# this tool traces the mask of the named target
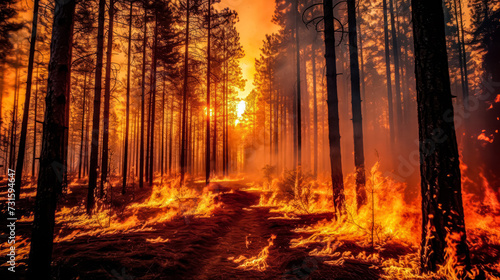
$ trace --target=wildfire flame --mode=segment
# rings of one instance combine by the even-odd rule
[[[253,270],[264,271],[267,269],[268,265],[266,261],[268,257],[269,253],[269,248],[274,245],[274,240],[276,239],[276,235],[273,234],[268,240],[269,244],[261,250],[259,254],[256,256],[248,258],[242,255],[235,259],[232,257],[228,258],[235,263],[242,263],[237,268],[248,270]]]

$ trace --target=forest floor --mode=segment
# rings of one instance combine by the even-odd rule
[[[128,232],[98,236],[81,236],[69,241],[55,243],[53,257],[53,279],[113,279],[120,280],[145,279],[331,279],[380,279],[383,271],[369,262],[348,259],[342,265],[329,265],[324,263],[330,257],[315,257],[308,254],[313,248],[290,248],[290,240],[302,237],[308,237],[308,233],[299,233],[292,231],[299,227],[310,225],[324,219],[332,219],[333,213],[302,215],[297,219],[280,219],[280,214],[270,212],[270,207],[251,207],[259,203],[259,191],[246,191],[244,182],[220,182],[217,189],[221,206],[208,218],[184,216],[176,218],[164,223],[157,224],[145,231],[136,230]],[[266,246],[270,247],[266,261],[268,268],[260,270],[246,270],[233,260],[243,255],[247,258],[256,257]],[[119,195],[120,190],[117,186],[114,206],[117,209],[134,201],[141,201],[150,195],[151,189],[146,187],[142,193],[129,192],[124,196]],[[80,202],[77,198],[84,197],[86,190],[85,183],[72,188],[72,192],[64,197],[61,206],[71,207]],[[379,253],[387,257],[396,257],[415,252],[411,248],[395,247]],[[350,252],[356,254],[365,250],[352,243],[346,242],[337,250]],[[30,236],[31,222],[22,222],[18,224],[17,235]],[[26,209],[34,202],[34,197],[22,201],[20,207]],[[25,265],[20,265],[16,274],[18,279],[23,279]],[[1,267],[0,279],[10,279],[11,274]],[[276,236],[272,246],[268,245],[272,234]],[[149,213],[143,213],[140,218],[146,221]],[[56,225],[57,233],[61,225]]]

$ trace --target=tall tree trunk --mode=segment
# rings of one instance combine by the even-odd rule
[[[225,107],[226,122],[225,129],[226,127],[225,138],[225,158],[226,172],[226,176],[228,175],[230,170],[229,153],[229,109],[228,111],[229,103],[228,97],[229,95],[229,63],[227,55],[226,56],[226,73],[225,78],[226,82],[225,89],[226,87],[225,98]]]
[[[35,0],[34,3],[33,13],[32,28],[29,55],[29,59],[27,73],[26,92],[21,131],[18,153],[16,168],[15,184],[14,188],[16,196],[15,197],[16,199],[20,199],[22,179],[23,170],[25,154],[25,148],[26,144],[29,113],[31,96],[31,92],[33,75],[33,71],[35,51],[37,36],[37,22],[38,16],[39,0]]]
[[[87,213],[90,214],[94,206],[95,200],[94,193],[97,183],[97,178],[98,158],[100,126],[100,113],[101,101],[103,56],[104,40],[104,28],[105,8],[106,0],[99,0],[98,28],[97,43],[96,68],[95,73],[95,82],[94,86],[95,90],[94,97],[93,120],[91,144],[91,151],[89,173],[89,181],[87,203]]]
[[[86,118],[85,131],[85,151],[84,162],[84,166],[83,171],[84,169],[84,174],[87,175],[89,170],[89,151],[88,147],[89,143],[88,137],[89,139],[89,134],[90,124],[89,126],[90,119],[90,115],[89,117],[90,111],[90,104],[86,104],[88,107],[88,113]],[[90,75],[90,81],[92,78],[92,72]]]
[[[362,25],[362,15],[360,10],[361,4],[361,0],[357,0],[357,19],[359,39],[359,47],[360,69],[360,73],[361,91],[361,95],[362,101],[365,101],[365,102],[362,103],[362,115],[366,116],[366,93],[365,72],[365,65],[363,51],[364,53],[363,44],[363,32],[361,27]]]
[[[5,83],[4,77],[5,73],[5,63],[0,61],[0,141],[2,141],[6,142],[8,141],[4,141],[3,126],[3,109],[2,111],[3,105],[3,95]],[[4,160],[3,164],[6,174],[8,164],[7,163],[7,149],[5,149]]]
[[[32,162],[32,168],[31,175],[33,179],[35,178],[36,162],[37,141],[37,126],[38,118],[37,120],[38,114],[38,80],[39,68],[37,65],[37,78],[35,81],[35,93],[34,100],[35,98],[34,110],[33,127],[34,125],[33,132],[33,141]],[[1,121],[0,123],[0,132],[1,130]],[[1,136],[0,134],[0,138],[1,140]]]
[[[222,162],[223,176],[227,176],[227,168],[226,153],[226,149],[227,141],[226,143],[227,129],[227,91],[228,87],[227,78],[228,58],[227,53],[227,41],[226,37],[225,30],[223,30],[222,41],[223,39],[223,53],[224,61],[222,66],[223,68],[223,102],[222,100],[223,108],[223,156],[222,154],[223,159]]]
[[[71,93],[71,66],[68,71],[67,94],[68,98],[66,104],[65,128],[64,143],[63,147],[64,149],[64,159],[63,163],[64,167],[62,171],[63,173],[63,191],[66,192],[68,184],[68,174],[69,168],[67,167],[71,164],[68,163],[69,141],[69,135],[70,115]],[[72,57],[73,48],[70,48],[70,60]],[[73,29],[70,33],[73,34]],[[71,161],[72,164],[75,161]]]
[[[394,9],[393,0],[389,0],[390,11],[391,15],[391,30],[393,50],[394,57],[395,85],[396,110],[398,135],[401,136],[403,128],[403,115],[401,95],[400,74],[400,67],[399,63],[400,57],[400,48],[398,42],[398,38],[396,25],[395,20],[396,22],[396,16],[397,10],[395,13]]]
[[[460,38],[460,44],[462,51],[462,63],[464,74],[463,96],[465,109],[468,110],[469,87],[468,69],[467,62],[467,53],[465,49],[465,33],[463,23],[463,16],[461,0],[457,0],[458,2],[459,12],[458,10],[459,16],[459,31],[461,35]]]
[[[269,57],[268,60],[268,64],[269,86],[269,164],[271,167],[273,163],[272,158],[273,160],[273,81],[272,66],[271,57]]]
[[[146,144],[145,165],[145,179],[148,183],[149,185],[149,166],[150,146],[151,126],[151,104],[152,106],[151,89],[152,89],[151,84],[152,82],[150,77],[149,101],[147,102],[148,106],[147,119],[147,131],[145,136],[146,138]]]
[[[335,44],[335,38],[334,21],[332,0],[324,0],[323,5],[325,29],[325,52],[327,76],[327,94],[329,137],[331,172],[333,192],[334,210],[337,216],[342,215],[344,211],[344,189],[341,157],[340,136],[340,129],[338,101],[337,78]]]
[[[14,92],[14,99],[12,112],[12,116],[10,136],[10,142],[9,140],[10,147],[10,151],[9,168],[15,164],[16,152],[17,124],[18,107],[19,93],[19,67],[20,63],[19,50],[16,56],[15,72],[14,87],[15,87]]]
[[[187,133],[186,120],[188,96],[188,90],[189,58],[189,36],[190,10],[190,1],[188,0],[186,2],[186,24],[185,41],[184,74],[183,96],[182,111],[181,137],[180,166],[180,175],[181,185],[185,184],[184,183],[184,179],[186,170],[186,141]],[[207,107],[207,111],[209,116],[209,107]]]
[[[214,119],[213,121],[214,125],[213,132],[212,153],[212,171],[215,176],[217,175],[217,135],[218,131],[217,116],[217,88],[218,84],[219,83],[215,82],[214,91],[214,98],[213,111]]]
[[[350,59],[351,81],[352,114],[354,141],[354,150],[356,173],[356,195],[357,207],[358,209],[366,203],[367,196],[366,195],[365,184],[366,180],[365,175],[364,150],[363,135],[362,110],[361,101],[360,76],[358,56],[357,37],[356,8],[356,4],[355,0],[347,0],[348,12],[349,45]]]
[[[298,0],[294,1],[295,25],[295,34],[296,56],[296,73],[297,77],[296,81],[297,83],[296,100],[296,109],[297,141],[297,167],[300,167],[302,164],[302,126],[301,121],[302,123],[301,114],[301,84],[300,77],[301,73],[300,60],[300,49],[299,26],[299,21],[300,15],[298,7]]]
[[[205,169],[206,174],[205,175],[205,181],[208,186],[210,179],[210,121],[210,112],[211,108],[210,103],[210,90],[211,78],[210,80],[211,70],[211,0],[208,0],[208,15],[207,19],[208,21],[207,44],[207,99],[206,134],[206,145],[205,149],[206,153],[205,164],[206,164]],[[186,74],[187,76],[187,69]]]
[[[151,125],[150,144],[149,169],[149,181],[150,185],[153,185],[154,163],[154,155],[155,151],[154,147],[155,133],[155,120],[156,98],[156,83],[157,63],[156,58],[157,52],[156,47],[157,49],[158,24],[156,10],[155,12],[155,22],[154,37],[152,51],[152,58],[151,81],[151,108],[150,121]]]
[[[128,156],[129,136],[130,102],[130,93],[131,85],[130,87],[131,71],[131,64],[132,42],[132,37],[133,5],[133,1],[130,1],[129,14],[128,46],[127,63],[127,77],[126,100],[126,124],[125,139],[124,150],[123,171],[123,175],[122,194],[125,194],[126,191],[128,171]]]
[[[470,260],[466,237],[461,189],[461,177],[459,165],[459,158],[453,116],[453,108],[449,74],[442,1],[434,1],[412,0],[412,9],[415,51],[419,132],[420,148],[420,162],[422,205],[422,220],[421,267],[423,272],[436,271],[438,267],[454,256],[445,253],[451,250],[457,258],[452,262],[460,280],[464,276],[463,268],[470,268]]]
[[[105,87],[104,104],[103,115],[103,134],[102,157],[101,173],[100,190],[99,194],[102,199],[104,195],[104,185],[108,179],[109,139],[109,126],[110,104],[111,82],[111,71],[113,40],[114,14],[114,0],[110,0],[110,4],[108,12],[109,20],[108,30],[107,47],[107,57],[106,66]]]
[[[313,94],[313,137],[314,146],[313,149],[313,173],[314,177],[317,177],[318,171],[318,121],[317,98],[317,82],[316,59],[316,37],[312,44],[311,58],[312,62]]]
[[[140,146],[139,169],[139,187],[143,189],[144,181],[144,155],[145,157],[144,149],[145,141],[144,137],[145,129],[145,97],[146,91],[145,93],[146,79],[146,64],[147,56],[146,58],[147,38],[147,9],[146,4],[144,4],[143,35],[143,42],[142,57],[143,55],[142,67],[141,102],[141,117],[140,140]]]
[[[174,93],[171,93],[170,112],[170,116],[169,135],[169,150],[168,155],[169,153],[168,164],[168,175],[172,175],[172,170],[173,150],[173,135],[174,115],[174,104],[175,100],[174,97]]]
[[[389,121],[390,139],[391,147],[394,147],[395,143],[395,131],[393,103],[392,82],[391,70],[390,51],[389,35],[388,26],[388,17],[387,0],[383,0],[383,6],[384,28],[384,34],[385,56],[386,79],[388,102],[388,113]]]
[[[160,163],[160,167],[161,177],[163,181],[164,167],[165,167],[164,163],[165,155],[165,122],[165,98],[166,88],[165,75],[163,76],[162,97],[162,117],[161,126],[162,130],[161,135],[161,144]]]
[[[86,71],[84,75],[83,96],[82,110],[81,129],[80,149],[79,156],[78,179],[79,178],[80,180],[82,173],[82,168],[83,154],[84,140],[84,136],[85,132],[84,131],[85,119],[86,99],[87,79],[87,73]]]
[[[71,66],[71,56],[73,21],[76,0],[70,0],[63,2],[56,2],[55,6],[52,32],[51,53],[49,65],[48,84],[46,100],[46,107],[44,121],[44,129],[42,143],[42,149],[40,157],[40,165],[35,206],[33,227],[29,257],[28,274],[28,279],[52,279],[50,270],[53,242],[53,238],[57,200],[62,188],[61,166],[64,159],[64,139],[66,108],[66,103],[69,98],[68,94],[69,70]]]

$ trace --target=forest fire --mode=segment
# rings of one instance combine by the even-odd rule
[[[0,0],[0,171],[0,218],[7,223],[1,233],[0,252],[6,259],[0,266],[0,279],[54,280],[119,279],[359,279],[500,280],[500,137],[500,2],[489,0],[317,0],[240,1],[236,0],[90,0],[86,1]]]

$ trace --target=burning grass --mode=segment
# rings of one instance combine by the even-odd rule
[[[169,221],[176,218],[187,217],[209,217],[218,206],[215,200],[216,194],[212,192],[201,192],[185,186],[179,187],[179,180],[175,179],[160,184],[154,185],[150,196],[141,202],[135,202],[120,209],[116,209],[106,208],[109,204],[100,202],[98,210],[97,208],[92,216],[87,215],[83,205],[71,208],[63,207],[56,215],[56,222],[61,224],[61,228],[55,239],[55,242],[69,241],[82,236],[98,236],[116,234],[122,232],[128,232],[152,231],[155,225]]]
[[[276,239],[276,235],[273,234],[268,240],[269,244],[261,250],[258,256],[248,258],[242,255],[237,258],[230,257],[229,260],[231,260],[235,263],[239,264],[238,268],[249,270],[253,270],[264,271],[267,269],[268,265],[266,261],[269,255],[269,248],[274,245],[274,240]]]
[[[368,204],[363,206],[358,211],[356,206],[354,174],[347,176],[345,181],[346,215],[337,220],[323,220],[311,226],[296,228],[295,232],[302,236],[291,240],[290,248],[306,248],[311,256],[320,257],[326,261],[324,263],[335,266],[343,266],[346,261],[351,261],[371,264],[373,268],[383,270],[383,279],[457,279],[466,274],[472,279],[482,270],[489,279],[498,279],[499,271],[497,251],[500,246],[500,205],[494,191],[482,175],[481,187],[486,195],[481,202],[477,197],[464,191],[464,201],[465,215],[469,245],[473,254],[478,251],[482,254],[480,261],[476,261],[472,270],[468,271],[455,265],[458,261],[454,255],[453,236],[448,236],[449,249],[446,253],[448,261],[434,274],[420,276],[419,253],[421,230],[421,222],[420,197],[416,196],[412,198],[405,197],[406,185],[382,175],[377,162],[371,169],[367,177]],[[269,190],[262,193],[258,206],[263,207],[273,207],[271,211],[283,214],[285,218],[311,213],[321,213],[333,209],[331,204],[332,198],[331,187],[327,184],[316,181],[310,176],[294,171],[288,171],[281,178],[273,180]],[[463,176],[464,183],[472,181]],[[401,248],[401,252],[394,252]]]
[[[56,213],[56,229],[54,243],[69,242],[78,238],[101,237],[118,234],[153,231],[157,225],[176,219],[208,218],[221,205],[217,201],[218,193],[185,186],[179,187],[179,179],[171,179],[154,185],[149,196],[142,201],[133,202],[127,205],[114,205],[109,201],[102,200],[97,202],[97,206],[92,215],[87,215],[84,204],[71,207],[63,206]],[[29,251],[29,240],[18,236],[16,243],[18,247],[18,260],[26,261]],[[146,241],[152,243],[165,243],[169,240],[159,238]],[[21,218],[19,222],[33,223],[33,216]],[[0,253],[7,254],[8,248],[1,244]],[[69,190],[82,187],[75,185],[70,185]]]

